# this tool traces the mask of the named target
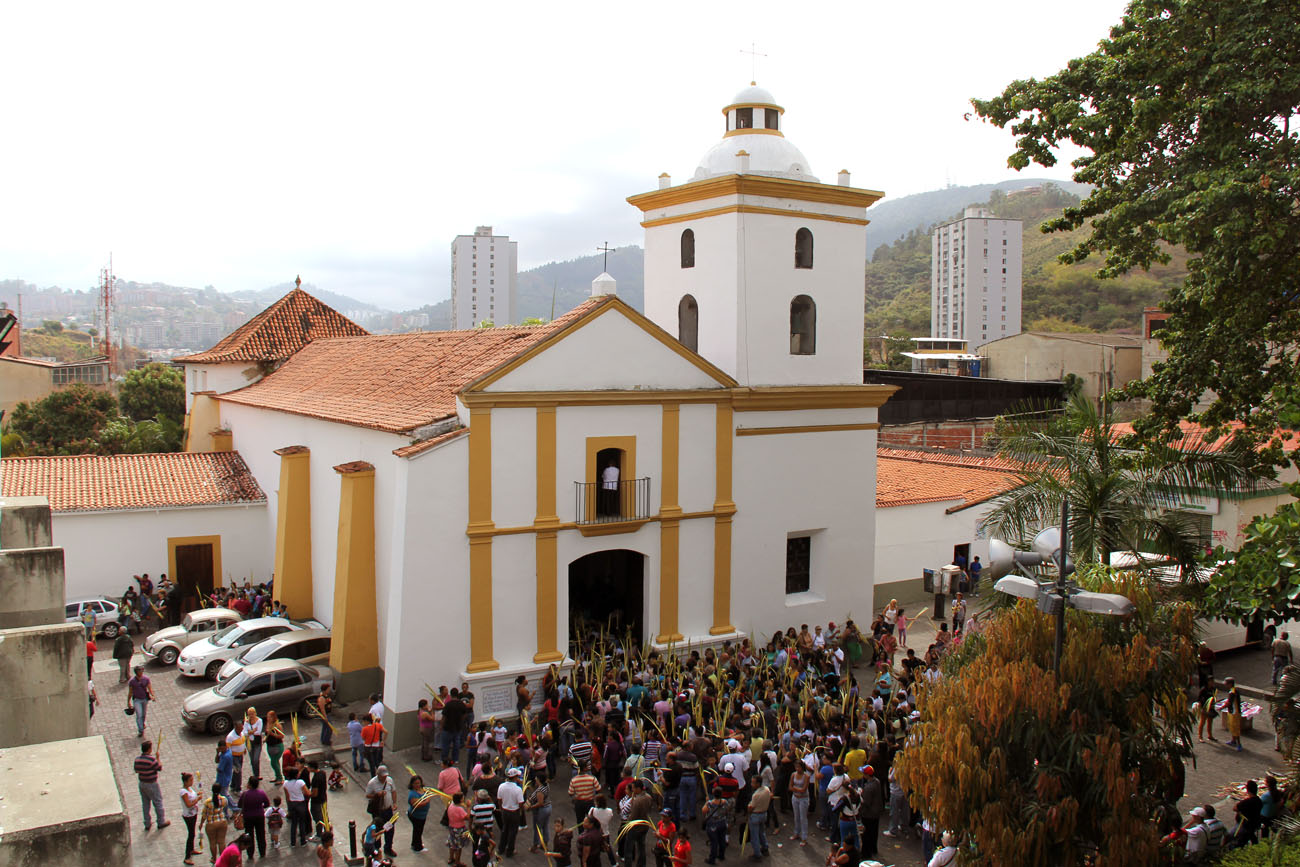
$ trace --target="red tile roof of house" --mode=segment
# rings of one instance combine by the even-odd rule
[[[108,511],[265,503],[267,498],[238,452],[191,452],[100,456],[95,455],[3,458],[0,462],[0,491],[6,496],[47,496],[54,512]]]
[[[323,338],[366,336],[368,332],[330,307],[301,289],[295,288],[206,351],[176,358],[179,362],[202,363],[284,361],[312,341]]]
[[[1180,421],[1179,425],[1183,436],[1172,443],[1173,447],[1190,449],[1201,448],[1214,452],[1222,451],[1231,440],[1235,432],[1245,427],[1242,422],[1233,422],[1228,425],[1229,433],[1211,441],[1206,438],[1206,428],[1198,424],[1187,421]],[[1293,450],[1300,446],[1300,432],[1288,430],[1279,430],[1273,435],[1280,439],[1284,449]],[[1112,425],[1112,437],[1117,439],[1134,433],[1132,423],[1123,422]]]
[[[880,448],[877,452],[877,507],[882,508],[940,502],[959,501],[945,511],[953,512],[979,504],[1017,486],[1019,482],[1011,463],[1002,459]],[[993,460],[1001,465],[989,466],[981,463]]]
[[[401,434],[456,414],[456,395],[467,385],[566,328],[614,296],[592,298],[552,322],[542,326],[481,328],[472,330],[427,332],[317,340],[304,347],[273,373],[253,385],[217,396],[221,401],[269,409]]]

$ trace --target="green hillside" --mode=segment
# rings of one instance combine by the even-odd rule
[[[1043,234],[1039,228],[1043,222],[1079,200],[1077,196],[1057,186],[1045,183],[1041,188],[1008,196],[994,190],[988,201],[969,203],[989,207],[997,217],[1023,220],[1023,326],[1025,330],[1066,330],[1074,326],[1101,332],[1139,332],[1143,307],[1157,305],[1186,275],[1186,255],[1177,250],[1170,264],[1111,280],[1099,280],[1094,276],[1101,263],[1095,259],[1069,266],[1058,263],[1057,257],[1080,241],[1088,229],[1064,233]],[[930,228],[914,230],[891,245],[878,247],[867,266],[865,315],[867,335],[921,336],[929,333],[930,289]],[[949,219],[960,216],[960,208]]]

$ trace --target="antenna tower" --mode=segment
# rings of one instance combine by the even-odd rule
[[[103,326],[102,341],[103,353],[106,357],[109,376],[113,374],[115,365],[114,350],[111,334],[111,313],[114,305],[115,277],[112,270],[112,258],[111,253],[108,266],[101,270],[99,287],[100,295],[100,303],[103,309]]]

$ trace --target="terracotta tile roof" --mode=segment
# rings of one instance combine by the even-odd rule
[[[238,452],[166,453],[101,456],[92,455],[6,458],[0,461],[0,492],[7,496],[46,496],[54,512],[71,512],[170,508],[174,507],[265,503],[267,498]]]
[[[938,451],[881,446],[877,450],[877,456],[905,460],[988,469],[1005,470],[1017,473],[1022,466],[1015,461],[996,455],[980,455],[962,452]]]
[[[1182,438],[1171,443],[1176,448],[1203,448],[1213,452],[1222,451],[1231,440],[1235,432],[1244,428],[1244,424],[1240,422],[1229,423],[1229,433],[1214,440],[1206,440],[1206,428],[1198,424],[1187,421],[1180,421],[1179,425],[1182,432]],[[1300,446],[1300,432],[1280,429],[1273,434],[1279,438],[1284,449],[1293,450]],[[1113,424],[1111,438],[1116,439],[1133,434],[1132,423],[1124,422]]]
[[[937,502],[958,501],[946,512],[954,512],[983,502],[1019,484],[1017,477],[1009,467],[988,467],[962,461],[967,460],[980,461],[985,459],[880,448],[877,453],[877,508],[884,508]],[[906,456],[895,456],[890,452],[903,452]]]
[[[461,427],[446,433],[392,450],[395,456],[406,458],[415,456],[444,443],[460,437],[470,430],[466,427]]]
[[[200,363],[284,361],[313,340],[324,338],[366,336],[368,332],[330,307],[297,287],[206,351],[176,358],[174,361]]]
[[[456,394],[469,383],[562,330],[614,296],[592,298],[547,325],[365,336],[312,341],[277,370],[253,385],[217,396],[220,400],[401,434],[451,416],[456,412]]]

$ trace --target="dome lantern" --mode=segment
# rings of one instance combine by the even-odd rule
[[[727,122],[723,138],[704,155],[694,175],[695,180],[729,174],[752,174],[818,182],[811,172],[806,158],[798,148],[785,137],[782,130],[784,109],[769,91],[751,82],[750,86],[742,90],[722,109]]]

